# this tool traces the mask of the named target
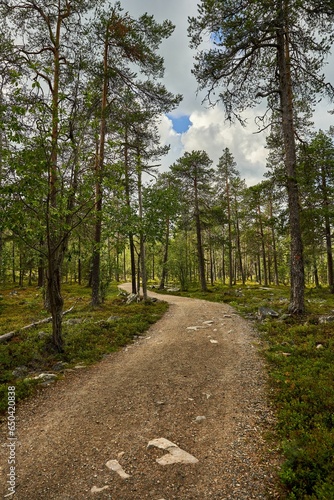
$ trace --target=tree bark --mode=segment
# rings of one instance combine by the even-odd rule
[[[52,212],[57,212],[58,208],[58,149],[59,127],[59,93],[60,71],[60,39],[63,16],[59,14],[57,21],[54,45],[53,49],[54,67],[52,101],[52,119],[51,142],[51,150],[49,174],[49,191],[47,215],[47,255],[48,259],[46,277],[47,282],[46,287],[46,295],[52,318],[52,339],[55,350],[59,352],[63,352],[62,323],[63,301],[61,294],[61,266],[63,259],[59,242],[59,230],[53,217]]]
[[[100,272],[101,250],[102,222],[102,180],[104,161],[105,140],[106,132],[106,114],[107,104],[108,82],[108,60],[109,38],[109,25],[108,23],[105,35],[104,46],[104,53],[103,64],[104,72],[103,76],[102,93],[101,113],[100,126],[99,143],[96,154],[95,165],[95,221],[94,242],[92,264],[92,305],[97,306],[102,302],[100,286]]]
[[[232,237],[232,228],[231,213],[231,209],[230,192],[228,175],[227,168],[226,169],[226,198],[227,204],[228,226],[228,245],[229,267],[229,286],[232,287],[233,285],[234,278],[233,267],[233,260]]]
[[[144,237],[142,224],[143,220],[143,214],[142,191],[141,170],[140,159],[140,155],[138,150],[137,152],[138,162],[137,166],[138,184],[138,195],[139,215],[139,219],[141,223],[140,234],[140,255],[141,271],[142,283],[143,297],[144,301],[148,301],[147,288],[147,283],[146,260],[146,253]]]
[[[205,262],[202,241],[201,225],[198,194],[197,178],[195,175],[194,183],[195,205],[195,222],[196,226],[197,246],[198,259],[199,269],[199,273],[201,288],[202,291],[207,291],[206,275],[205,270]]]
[[[287,1],[285,0],[280,2],[280,27],[277,31],[277,55],[279,75],[280,98],[282,119],[282,128],[285,151],[285,164],[287,184],[289,215],[291,244],[290,242],[290,270],[291,288],[289,312],[293,314],[301,314],[305,312],[304,295],[305,279],[304,272],[303,249],[300,221],[300,209],[298,185],[296,175],[296,150],[294,132],[293,99],[292,88],[292,82],[290,70],[289,39],[288,16],[288,8]]]
[[[162,290],[166,287],[165,286],[167,279],[168,271],[167,266],[168,260],[169,244],[169,240],[170,222],[169,217],[167,217],[166,224],[166,234],[164,250],[164,255],[163,260],[162,271],[161,280],[159,285],[159,289]]]
[[[225,245],[224,240],[225,236],[224,232],[224,228],[223,227],[223,231],[222,238],[223,236],[222,251],[222,284],[225,285],[226,283],[226,278],[225,261]]]
[[[265,245],[265,241],[263,227],[262,217],[260,205],[258,204],[257,210],[258,212],[259,224],[260,230],[261,244],[262,254],[263,268],[264,282],[264,286],[268,286],[268,273],[266,255]]]
[[[320,287],[319,277],[318,273],[317,260],[314,251],[313,258],[313,273],[315,286],[318,290]]]
[[[1,227],[0,229],[0,283],[4,283],[5,281],[4,277],[6,273],[4,266],[3,252],[4,248],[3,239],[3,232]],[[3,172],[3,135],[3,131],[1,127],[0,132],[0,187],[2,186]],[[0,89],[0,121],[3,122],[3,112],[4,108],[3,103],[3,92],[1,87]]]
[[[243,286],[244,285],[246,280],[245,275],[242,256],[241,245],[240,231],[239,222],[239,218],[237,208],[236,210],[236,238],[238,255],[239,261],[239,265],[242,282]]]
[[[125,124],[125,132],[124,155],[125,177],[125,189],[126,203],[129,210],[129,215],[131,209],[130,190],[129,167],[128,141],[128,135],[127,124]],[[136,261],[135,254],[134,239],[133,234],[130,230],[128,237],[129,237],[130,260],[131,266],[131,273],[132,293],[135,294],[137,293],[136,277]]]
[[[327,268],[328,282],[329,288],[331,293],[334,293],[334,282],[333,261],[332,242],[331,229],[330,218],[329,214],[330,202],[328,196],[328,191],[326,179],[326,173],[323,165],[321,170],[322,186],[322,190],[323,200],[325,212],[324,216],[325,226],[326,253],[327,255]]]
[[[272,241],[273,251],[274,271],[274,275],[275,285],[278,286],[279,284],[278,262],[277,259],[277,251],[276,238],[274,224],[273,222],[271,224]],[[273,221],[273,207],[272,201],[270,198],[270,215],[271,221]]]
[[[214,284],[214,258],[212,244],[210,243],[209,253],[210,257],[210,282],[213,287]]]

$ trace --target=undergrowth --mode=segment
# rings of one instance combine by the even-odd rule
[[[33,377],[43,372],[59,373],[59,377],[64,375],[60,372],[55,371],[60,364],[68,370],[77,365],[88,365],[99,360],[106,354],[113,352],[130,343],[147,330],[150,325],[157,321],[167,309],[168,305],[164,302],[134,303],[126,306],[123,298],[118,296],[117,286],[111,286],[104,304],[94,309],[90,305],[90,289],[74,285],[64,286],[65,310],[74,305],[73,310],[63,318],[63,333],[65,344],[64,354],[55,354],[51,348],[51,324],[42,324],[17,334],[10,340],[0,345],[0,416],[7,410],[7,386],[15,386],[17,402],[30,395],[41,386]],[[7,333],[49,316],[43,309],[42,291],[31,288],[8,288],[0,292],[0,335]]]
[[[291,500],[334,500],[334,322],[322,323],[319,319],[323,316],[334,315],[334,296],[325,289],[306,289],[306,314],[300,317],[288,316],[289,292],[288,287],[263,287],[255,285],[231,287],[216,285],[204,293],[194,286],[186,292],[177,292],[178,295],[228,303],[234,307],[247,318],[252,317],[264,342],[264,354],[267,360],[270,377],[271,392],[277,412],[277,422],[276,438],[279,442],[285,460],[281,469],[280,477],[287,490],[286,497]],[[260,306],[268,307],[279,313],[279,318],[260,321],[255,317]]]
[[[277,411],[277,426],[276,435],[285,459],[279,476],[287,489],[287,497],[291,500],[330,500],[334,498],[334,322],[321,323],[320,316],[334,314],[334,297],[325,289],[307,289],[306,294],[307,313],[301,317],[292,317],[287,314],[290,290],[286,287],[263,287],[255,285],[231,287],[215,285],[206,293],[201,292],[195,285],[186,292],[173,292],[174,294],[230,304],[246,317],[252,317],[265,346],[264,353],[268,361],[272,397]],[[89,305],[90,289],[74,286],[64,287],[65,309],[75,304],[74,310],[64,318],[65,353],[61,355],[51,354],[49,347],[51,328],[48,324],[21,333],[5,344],[0,344],[0,410],[5,411],[7,385],[15,385],[17,398],[21,399],[34,392],[39,385],[28,377],[15,377],[12,372],[19,366],[28,368],[29,374],[50,370],[59,362],[66,362],[68,368],[81,363],[88,364],[99,360],[103,355],[117,350],[131,342],[161,316],[168,306],[164,303],[124,305],[124,301],[117,295],[116,287],[112,287],[106,301],[101,307],[94,309]],[[0,296],[0,335],[47,316],[43,310],[41,293],[35,289],[4,289]],[[256,320],[257,309],[262,306],[272,308],[281,316],[277,319]]]

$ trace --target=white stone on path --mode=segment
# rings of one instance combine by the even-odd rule
[[[210,339],[210,343],[214,344],[218,344],[218,341],[216,340]]]
[[[195,418],[195,422],[198,423],[200,423],[204,421],[205,419],[206,421],[206,417],[204,416],[198,416]]]
[[[121,466],[117,460],[109,460],[106,464],[106,465],[110,470],[114,471],[119,474],[121,478],[126,479],[130,477],[131,476],[127,474]]]
[[[109,489],[109,486],[107,485],[101,488],[97,488],[99,487],[94,486],[91,488],[91,492],[92,494],[101,492],[102,491],[106,489]]]
[[[199,325],[195,326],[190,326],[185,329],[189,330],[196,331],[199,329],[202,329],[206,327],[202,326],[198,326]]]
[[[192,455],[181,449],[175,444],[168,440],[164,438],[156,438],[158,439],[151,440],[148,444],[147,448],[156,447],[167,451],[169,453],[160,458],[156,459],[157,463],[161,465],[167,465],[177,463],[197,463],[199,460]]]

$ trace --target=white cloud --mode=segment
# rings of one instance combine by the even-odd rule
[[[165,170],[180,157],[183,153],[183,145],[181,141],[181,134],[174,131],[172,121],[166,116],[162,116],[160,124],[158,126],[159,133],[161,138],[161,141],[164,145],[169,144],[170,146],[170,151],[168,155],[163,159],[163,169]]]
[[[164,56],[166,69],[164,83],[169,91],[183,94],[184,98],[177,110],[173,111],[172,116],[189,115],[193,125],[183,134],[176,133],[172,128],[172,121],[164,116],[159,127],[163,143],[171,143],[171,150],[168,156],[162,160],[164,170],[186,151],[205,149],[215,164],[224,148],[228,147],[235,158],[241,175],[249,185],[259,182],[262,178],[265,168],[267,152],[265,148],[265,133],[255,134],[256,128],[254,121],[256,114],[254,110],[247,111],[248,125],[244,129],[238,124],[231,126],[225,122],[224,110],[218,105],[214,108],[207,109],[202,104],[203,95],[196,96],[197,84],[191,72],[193,65],[195,53],[189,48],[189,40],[187,34],[188,16],[197,16],[197,2],[193,0],[123,0],[123,7],[136,17],[146,12],[153,15],[158,22],[169,19],[177,26],[171,38],[163,42],[160,53]],[[334,125],[334,117],[326,112],[334,107],[324,101],[318,107],[314,116],[316,128],[328,129],[330,125]],[[329,64],[326,68],[326,77],[334,83],[334,64]],[[334,58],[329,58],[330,63]]]
[[[264,147],[265,139],[264,134],[254,134],[255,126],[244,129],[240,124],[229,125],[226,121],[223,110],[218,106],[214,108],[194,110],[190,115],[191,125],[187,131],[181,134],[175,132],[172,127],[172,122],[168,117],[163,117],[159,129],[163,143],[172,145],[170,152],[163,160],[163,169],[165,170],[182,155],[185,151],[200,150],[205,150],[216,165],[224,149],[228,147],[234,156],[242,178],[245,178],[249,185],[256,183],[261,179],[265,168],[266,157],[267,153]]]

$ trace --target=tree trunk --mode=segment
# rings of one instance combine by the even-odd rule
[[[159,285],[159,289],[162,290],[165,288],[165,283],[166,285],[168,271],[167,266],[168,260],[169,244],[169,240],[170,222],[169,217],[167,217],[166,226],[166,235],[164,251],[161,280]]]
[[[54,64],[52,98],[52,103],[51,148],[49,170],[49,191],[46,222],[47,226],[47,273],[46,299],[48,303],[52,317],[52,340],[54,348],[58,352],[63,352],[62,324],[63,300],[61,293],[61,268],[67,246],[68,238],[61,234],[58,226],[59,220],[54,219],[53,212],[55,213],[59,210],[58,203],[59,184],[58,171],[58,149],[59,127],[59,91],[61,58],[60,57],[60,47],[61,29],[64,19],[70,15],[70,10],[66,11],[58,15],[53,46],[53,60]],[[69,217],[67,214],[65,222],[69,223]],[[74,191],[71,200],[74,201]]]
[[[4,277],[6,272],[4,267],[4,263],[3,252],[4,248],[3,233],[2,228],[0,228],[0,283],[4,283],[5,279]],[[3,144],[4,132],[1,126],[0,133],[0,187],[2,187],[3,171],[3,157],[4,159],[3,150]],[[3,105],[3,91],[1,86],[0,91],[0,122],[3,123],[4,106]]]
[[[136,294],[137,292],[136,277],[136,262],[135,251],[134,238],[132,233],[130,233],[129,236],[130,259],[131,263],[131,275],[132,289],[132,293]]]
[[[104,161],[105,140],[106,132],[106,114],[107,104],[108,82],[108,59],[109,37],[109,25],[108,23],[105,35],[104,46],[104,52],[103,67],[104,71],[103,75],[102,94],[101,113],[100,130],[99,143],[96,154],[95,163],[95,222],[94,243],[92,265],[92,305],[96,306],[101,303],[100,282],[101,239],[102,231],[102,180]]]
[[[268,286],[268,273],[266,256],[265,243],[263,227],[260,204],[259,206],[258,204],[257,211],[258,209],[259,223],[260,230],[261,244],[262,254],[263,266],[264,282],[264,286]]]
[[[129,210],[129,215],[131,209],[130,188],[129,169],[128,146],[128,135],[127,124],[125,124],[125,132],[124,155],[125,179],[125,189],[126,203]],[[130,261],[131,265],[131,273],[132,293],[135,294],[137,293],[136,277],[136,263],[135,254],[134,239],[133,234],[130,230],[129,235]]]
[[[152,274],[151,276],[153,281],[155,281],[155,249],[156,248],[152,247]]]
[[[210,282],[213,287],[214,284],[214,262],[213,249],[211,243],[210,246],[209,250],[210,260]]]
[[[137,259],[138,257],[137,264],[137,284],[136,289],[137,287],[138,298],[140,295],[140,277],[141,273],[140,264],[141,257],[140,259],[140,254],[139,252]]]
[[[5,283],[5,274],[6,272],[4,264],[3,251],[4,248],[2,232],[0,228],[0,283],[3,284]],[[1,178],[1,170],[0,172],[0,180]],[[0,151],[0,157],[1,155],[1,149]],[[0,133],[1,135],[1,131]]]
[[[45,266],[42,254],[43,254],[43,251],[44,243],[43,239],[40,239],[39,246],[40,250],[38,266],[38,287],[41,288],[44,286],[45,274]]]
[[[119,255],[120,255],[116,246],[116,265],[115,276],[115,280],[117,283],[120,282],[120,270]]]
[[[123,256],[123,280],[125,281],[127,280],[126,265],[126,248],[124,245]]]
[[[274,281],[276,286],[280,285],[279,284],[279,279],[278,266],[277,255],[276,238],[274,224],[273,222],[271,223],[272,237],[273,254],[274,268]],[[270,200],[270,216],[272,222],[273,220],[273,211],[272,200]]]
[[[58,16],[56,31],[54,50],[54,70],[53,81],[52,104],[52,116],[51,149],[49,175],[49,203],[47,217],[47,251],[48,265],[46,275],[47,282],[46,293],[46,299],[52,318],[52,340],[54,348],[58,352],[63,352],[62,323],[63,301],[61,293],[61,267],[62,259],[60,254],[61,250],[54,250],[58,247],[59,230],[51,213],[58,210],[58,202],[57,198],[58,192],[58,147],[59,125],[59,92],[60,70],[60,54],[59,50],[62,19]]]
[[[328,191],[326,179],[326,173],[323,165],[321,171],[322,184],[322,188],[323,200],[325,212],[324,216],[325,226],[326,253],[327,255],[327,270],[328,282],[329,288],[331,293],[334,293],[334,283],[333,260],[332,243],[331,228],[329,212],[330,206],[330,202],[328,198]]]
[[[262,284],[262,278],[261,269],[261,265],[260,252],[258,252],[257,257],[257,282],[258,280],[259,284]]]
[[[47,286],[49,301],[49,305],[52,318],[52,339],[55,350],[60,353],[64,351],[64,346],[62,334],[62,324],[63,308],[64,302],[61,293],[61,284],[60,265],[54,265],[54,259],[51,257],[48,268],[47,277]]]
[[[95,219],[94,224],[93,251],[91,269],[91,286],[92,290],[91,301],[92,306],[97,306],[101,303],[100,284],[100,265],[102,225],[102,194],[101,183],[100,160],[99,156],[100,156],[99,146],[97,145],[96,149],[95,164],[95,198],[94,215]]]
[[[226,283],[226,278],[225,261],[225,245],[223,241],[222,248],[222,284],[225,285]],[[224,230],[223,232],[223,239],[224,237]]]
[[[290,70],[289,40],[288,17],[287,12],[288,8],[287,1],[285,0],[280,2],[280,27],[277,31],[277,55],[279,75],[280,98],[282,118],[282,128],[285,152],[285,164],[287,184],[289,215],[291,244],[290,245],[290,270],[291,288],[289,312],[293,314],[301,314],[305,312],[304,293],[305,281],[303,255],[303,249],[300,220],[299,190],[296,175],[296,150],[294,132],[293,99],[292,88],[292,82]]]
[[[228,175],[226,171],[226,199],[227,203],[228,225],[228,245],[229,267],[229,286],[233,287],[233,280],[234,282],[233,273],[233,259],[232,236],[232,229],[231,212],[230,193]]]
[[[313,273],[315,286],[318,290],[320,287],[319,277],[318,273],[317,260],[315,256],[315,252],[314,251],[313,260]]]
[[[237,244],[237,248],[239,260],[239,265],[242,282],[243,285],[245,285],[246,277],[245,279],[245,274],[242,257],[241,244],[240,232],[239,223],[239,219],[237,214],[236,219],[236,228]]]
[[[82,270],[81,253],[81,239],[79,235],[78,244],[78,284],[81,285],[82,283]]]
[[[24,279],[23,259],[21,248],[19,251],[19,286],[22,287],[23,287]]]
[[[197,180],[196,176],[194,182],[195,204],[195,222],[196,226],[197,246],[199,273],[200,282],[202,291],[207,291],[207,287],[205,269],[205,262],[202,241],[201,226],[198,195]]]
[[[143,232],[143,215],[142,192],[141,169],[139,151],[137,151],[137,158],[138,162],[137,166],[138,184],[138,195],[139,215],[139,219],[141,224],[140,233],[140,254],[141,272],[142,282],[143,298],[146,302],[148,298],[147,293],[147,281],[146,262],[145,239]]]
[[[14,285],[16,282],[16,273],[15,256],[15,245],[14,236],[13,234],[12,249],[12,281]]]
[[[333,263],[332,242],[331,234],[331,230],[330,223],[328,215],[326,215],[325,220],[325,231],[326,243],[327,263],[328,283],[330,290],[331,293],[334,293],[334,284]]]

